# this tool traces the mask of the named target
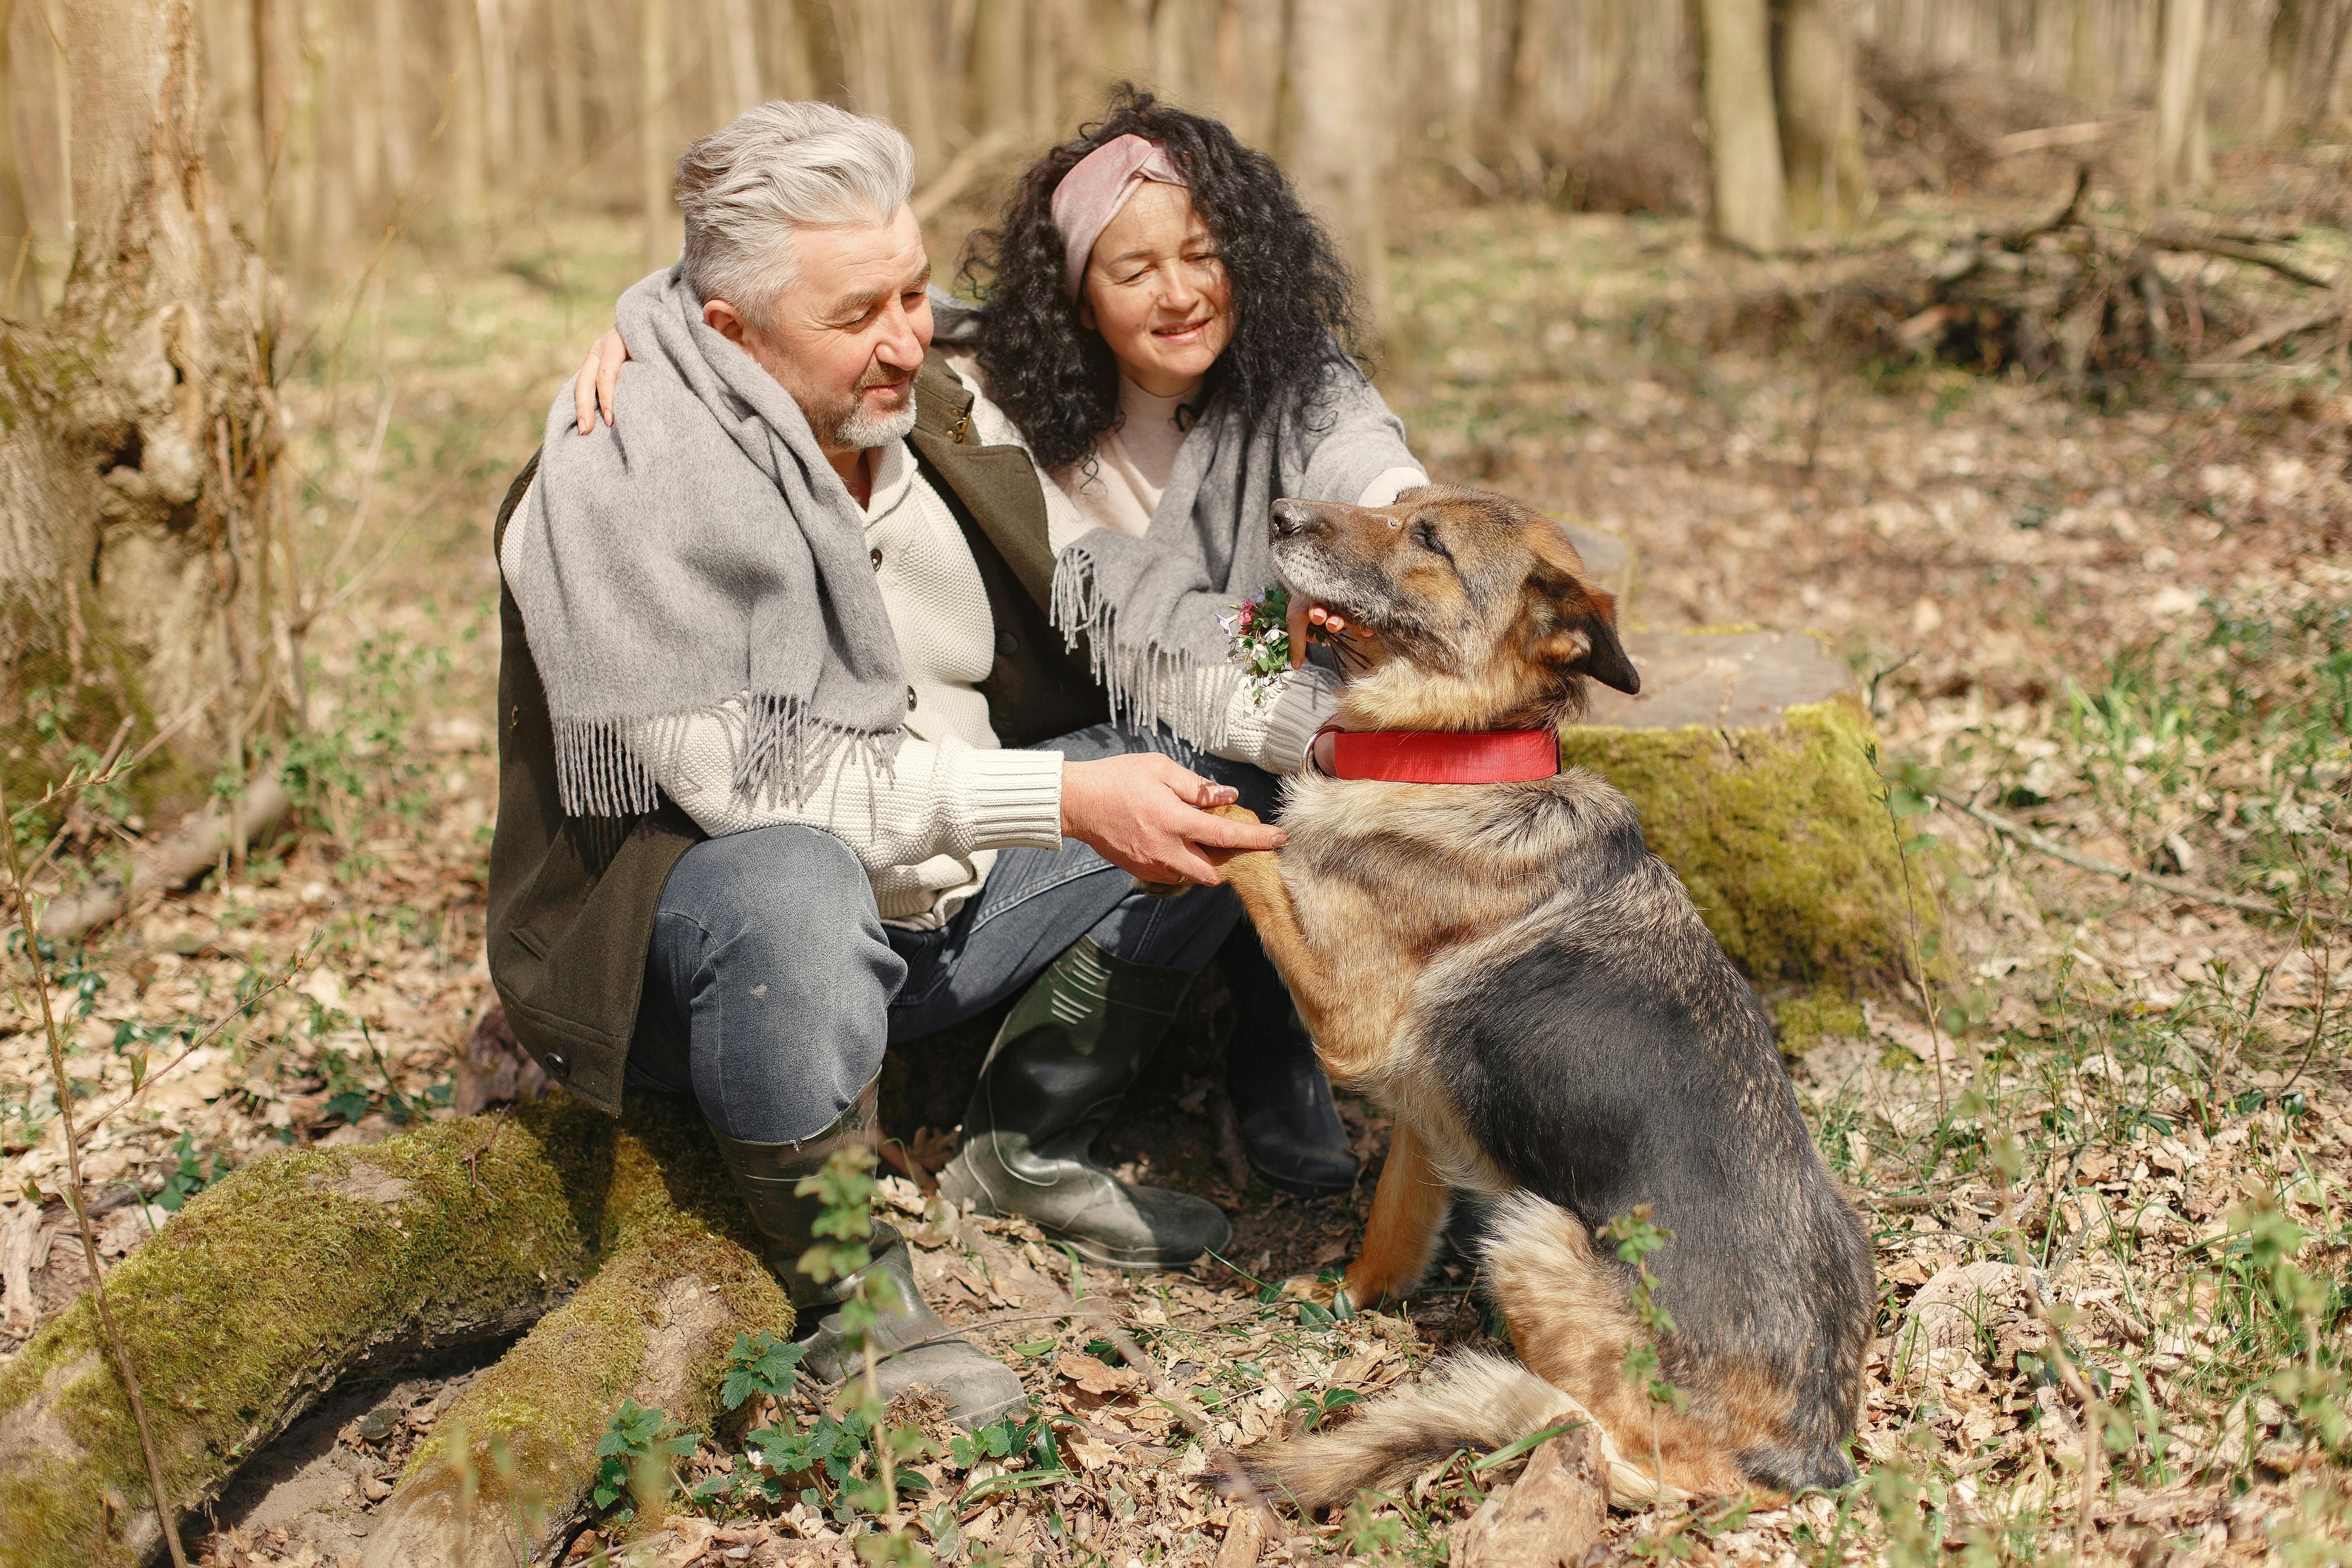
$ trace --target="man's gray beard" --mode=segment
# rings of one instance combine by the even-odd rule
[[[905,437],[914,429],[917,420],[916,395],[910,391],[905,406],[887,415],[869,415],[861,405],[833,432],[832,445],[838,449],[855,450],[882,447]]]

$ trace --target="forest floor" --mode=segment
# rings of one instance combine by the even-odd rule
[[[2343,1378],[2352,1238],[2352,1077],[2344,1061],[2352,911],[2352,402],[2340,361],[2117,388],[2104,401],[1937,364],[1857,363],[1750,324],[1816,285],[1805,264],[1728,261],[1689,224],[1506,206],[1432,211],[1397,253],[1383,384],[1436,476],[1499,488],[1624,536],[1637,562],[1628,620],[1658,629],[1743,623],[1818,628],[1852,661],[1882,733],[1892,806],[1945,931],[1932,1000],[1776,997],[1801,1102],[1874,1238],[1881,1300],[1853,1489],[1780,1506],[1676,1506],[1613,1513],[1601,1557],[1797,1563],[2070,1560],[2345,1562],[2352,1552],[2352,1405]],[[494,801],[495,583],[487,522],[561,383],[635,270],[621,227],[586,217],[390,257],[367,284],[320,311],[289,392],[306,477],[298,525],[320,579],[348,586],[313,631],[299,831],[196,890],[155,898],[59,959],[53,996],[72,1021],[77,1099],[133,1105],[90,1137],[85,1172],[111,1261],[226,1169],[289,1142],[371,1141],[443,1109],[482,987],[483,876]],[[1231,1158],[1212,1025],[1172,1047],[1109,1142],[1127,1171],[1215,1196],[1238,1217],[1232,1265],[1124,1279],[1078,1269],[1019,1225],[921,1222],[921,1272],[948,1315],[1021,1369],[1059,1433],[1066,1479],[926,1514],[921,1530],[944,1560],[1244,1563],[1256,1518],[1216,1495],[1209,1457],[1067,1310],[1071,1288],[1109,1305],[1235,1445],[1331,1418],[1458,1345],[1501,1347],[1459,1268],[1400,1310],[1337,1323],[1273,1287],[1349,1257],[1387,1140],[1381,1117],[1348,1104],[1365,1176],[1350,1197],[1307,1203],[1274,1194]],[[467,1373],[340,1390],[223,1500],[206,1562],[316,1563],[352,1554],[403,1457]],[[32,998],[11,993],[0,1026],[0,1357],[87,1285],[57,1191],[64,1177]],[[1511,1468],[1461,1457],[1408,1489],[1262,1542],[1263,1560],[1441,1563]],[[848,1560],[835,1518],[714,1482],[712,1500],[615,1554],[662,1564]],[[2084,857],[2174,877],[2125,883],[2023,848],[1947,800],[1996,812]],[[916,1045],[896,1072],[953,1103],[963,1090]],[[102,840],[142,831],[129,801],[95,802],[86,833]],[[1928,231],[1989,215],[1922,201],[1886,216]],[[681,1461],[688,1481],[743,1473],[726,1444]],[[2054,1321],[2091,1383],[2069,1394],[2046,1342]],[[188,1038],[244,1002],[249,1014],[164,1072]],[[2182,894],[2189,884],[2276,906],[2268,919]],[[2027,1259],[2050,1305],[2032,1310],[2010,1264]],[[887,1201],[922,1217],[917,1187],[893,1180]],[[967,1483],[936,1462],[937,1498]]]

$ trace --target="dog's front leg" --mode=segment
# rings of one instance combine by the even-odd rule
[[[1237,853],[1218,861],[1222,877],[1239,897],[1267,954],[1279,972],[1310,1033],[1320,1047],[1344,1015],[1329,969],[1310,949],[1282,878],[1277,853],[1260,850]],[[1232,805],[1216,809],[1214,815],[1253,822],[1260,820],[1245,807]]]
[[[1426,1269],[1436,1235],[1446,1212],[1451,1188],[1432,1164],[1422,1140],[1411,1124],[1400,1118],[1396,1122],[1359,1257],[1347,1269],[1342,1287],[1350,1304],[1370,1308],[1383,1300],[1410,1293]]]

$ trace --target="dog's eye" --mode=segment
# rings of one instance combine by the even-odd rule
[[[1413,535],[1417,543],[1425,549],[1438,555],[1450,559],[1451,553],[1439,538],[1433,526],[1426,521],[1416,521],[1413,526]]]

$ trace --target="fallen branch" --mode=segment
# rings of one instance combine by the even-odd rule
[[[2040,832],[1958,797],[1930,790],[1933,798],[1968,815],[2000,835],[2076,868],[2160,890],[2168,896],[2229,908],[2273,919],[2287,918],[2275,904],[2145,873],[2132,868],[2076,854]]]
[[[2228,345],[2211,363],[2224,363],[2235,361],[2302,331],[2331,322],[2342,314],[2340,307],[2330,307],[2283,317],[2258,328]]]
[[[291,805],[289,794],[273,769],[258,775],[246,785],[241,801],[199,813],[150,851],[134,856],[122,875],[103,877],[84,890],[51,900],[40,921],[39,934],[49,941],[71,941],[125,912],[133,896],[152,888],[178,888],[215,865],[240,829],[247,840],[272,828]]]
[[[2158,248],[2205,253],[2264,267],[2305,286],[2333,289],[2337,280],[2307,270],[2292,261],[2271,254],[2251,245],[2219,236],[2201,234],[2167,224],[2151,225],[2137,236],[2144,243]]]

